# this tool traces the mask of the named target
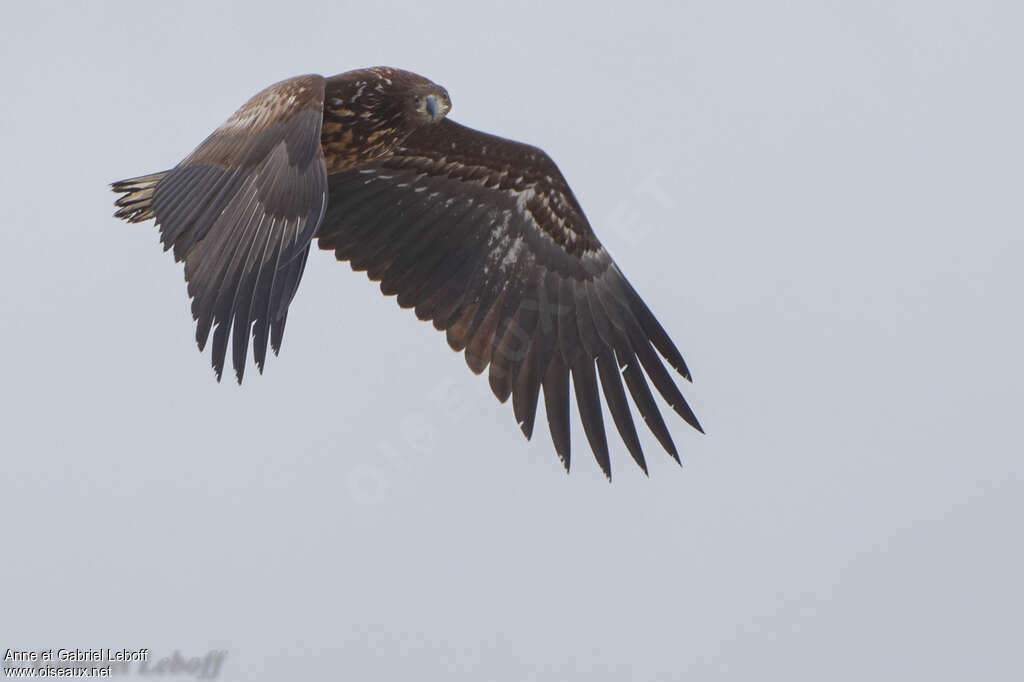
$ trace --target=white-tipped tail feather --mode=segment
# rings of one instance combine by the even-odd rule
[[[152,201],[157,184],[164,178],[168,171],[152,174],[115,182],[110,185],[115,193],[125,194],[114,203],[119,208],[114,215],[129,222],[140,222],[153,218],[152,207]]]

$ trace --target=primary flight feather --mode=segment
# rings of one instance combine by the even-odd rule
[[[199,347],[203,350],[212,331],[212,365],[220,379],[229,347],[236,376],[241,383],[251,336],[255,364],[262,372],[268,345],[279,350],[290,303],[299,284],[312,240],[380,283],[382,291],[445,333],[452,349],[464,352],[469,367],[478,374],[489,368],[490,387],[502,403],[511,396],[514,414],[527,438],[531,437],[541,389],[553,444],[567,470],[570,462],[569,391],[570,375],[585,434],[602,471],[610,478],[610,463],[598,386],[628,451],[645,473],[647,469],[625,391],[658,441],[678,461],[678,453],[649,388],[648,377],[673,410],[697,430],[702,429],[658,355],[687,380],[691,377],[679,351],[596,237],[573,194],[553,161],[541,149],[466,128],[446,118],[452,104],[445,89],[414,73],[377,66],[333,76],[305,75],[282,81],[255,95],[172,170],[113,183],[118,216],[133,223],[153,218],[159,227],[162,244],[184,263]]]

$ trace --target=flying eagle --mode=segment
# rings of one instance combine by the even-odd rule
[[[610,479],[609,451],[603,424],[598,378],[611,416],[630,454],[646,474],[647,469],[623,385],[661,446],[678,461],[677,451],[644,374],[675,411],[698,432],[703,430],[657,354],[688,381],[690,374],[680,352],[600,243],[556,164],[539,148],[469,129],[445,117],[452,106],[447,90],[418,75],[386,66],[332,76],[304,75],[274,84],[253,97],[173,169],[113,183],[118,216],[132,223],[155,218],[164,248],[183,262],[199,348],[204,349],[212,330],[212,363],[219,381],[230,341],[235,376],[241,383],[251,334],[255,363],[262,373],[268,344],[278,353],[290,304],[302,275],[312,240],[380,283],[381,291],[446,333],[450,348],[463,352],[473,373],[489,368],[489,384],[501,403],[512,397],[513,413],[527,439],[531,437],[541,388],[553,444],[567,471],[570,463],[570,374],[584,430],[598,464]]]

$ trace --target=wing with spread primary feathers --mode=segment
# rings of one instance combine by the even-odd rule
[[[610,464],[599,391],[629,452],[646,473],[646,465],[626,396],[627,389],[641,416],[663,447],[678,460],[677,451],[653,397],[647,378],[681,417],[699,431],[700,425],[658,355],[688,380],[689,372],[675,345],[597,239],[566,182],[550,158],[537,148],[481,133],[447,120],[414,132],[393,155],[328,177],[330,200],[318,235],[319,245],[381,283],[381,290],[445,332],[452,349],[463,350],[469,367],[478,374],[488,367],[491,389],[502,403],[511,396],[514,414],[527,438],[531,436],[541,389],[553,443],[567,469],[570,461],[570,377],[586,436],[601,468],[610,478]]]
[[[196,339],[202,350],[213,330],[212,363],[220,379],[231,334],[233,364],[238,380],[242,379],[251,332],[256,363],[262,371],[269,339],[275,352],[279,349],[289,306],[301,278],[312,239],[326,207],[327,179],[320,139],[323,114],[324,78],[312,74],[285,80],[255,95],[181,163],[169,171],[113,184],[114,191],[126,193],[118,202],[118,216],[135,222],[155,217],[165,249],[173,248],[176,260],[185,260],[185,274],[197,326]]]

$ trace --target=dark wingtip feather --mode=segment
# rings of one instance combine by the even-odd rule
[[[578,409],[587,439],[595,458],[607,478],[611,479],[610,455],[603,420],[594,365],[594,361],[588,358],[580,357],[572,369],[572,377]]]
[[[681,466],[681,459],[676,448],[675,444],[670,442],[670,447],[666,447],[666,450],[671,457]]]
[[[630,411],[622,384],[621,376],[611,351],[606,351],[597,357],[597,367],[607,404],[617,429],[630,454],[639,467],[647,474],[647,467],[644,455]]]
[[[269,338],[269,326],[264,319],[257,319],[253,325],[252,334],[253,352],[254,360],[258,371],[261,375],[264,369],[266,358],[266,354]]]
[[[615,265],[614,267],[619,276],[618,285],[625,295],[625,300],[630,302],[629,311],[634,315],[647,336],[658,351],[679,374],[688,381],[692,383],[692,375],[681,354],[665,330],[635,289],[622,274]]]
[[[287,311],[285,311],[279,319],[271,322],[271,331],[270,338],[272,350],[275,356],[279,355],[280,350],[283,338],[283,334],[287,319]]]
[[[620,367],[628,388],[639,411],[645,422],[664,449],[675,459],[679,460],[678,452],[660,412],[657,407],[635,355],[624,358],[619,358]]]
[[[493,393],[500,403],[505,403],[511,395],[512,387],[507,370],[496,370],[493,363],[488,377],[489,383]]]
[[[567,471],[570,467],[571,451],[571,443],[569,409],[569,372],[560,355],[556,352],[552,356],[542,383],[546,410],[551,437],[556,451]]]
[[[221,381],[225,364],[228,336],[227,328],[225,322],[219,321],[214,331],[213,346],[211,350],[211,361],[219,383]]]
[[[539,344],[535,342],[531,342],[513,389],[513,413],[520,425],[521,429],[528,440],[532,437],[535,420],[540,388],[541,376],[538,366],[541,361],[538,356],[541,352]]]

